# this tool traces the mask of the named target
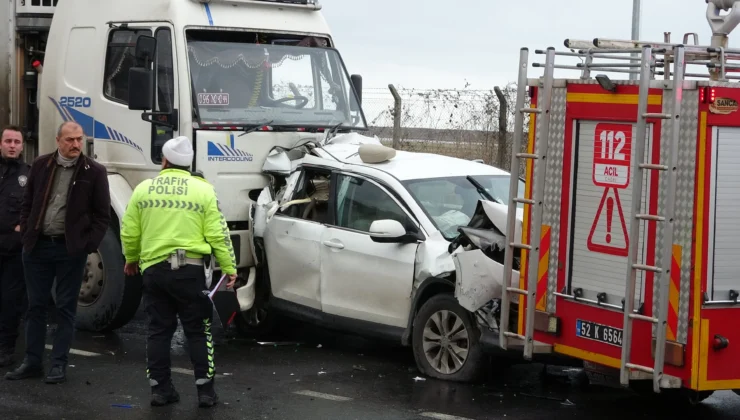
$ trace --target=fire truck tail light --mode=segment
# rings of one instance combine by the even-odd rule
[[[706,87],[700,90],[700,102],[703,103],[707,103],[711,104],[715,102],[716,96],[716,88]]]
[[[714,350],[721,350],[727,348],[729,345],[729,340],[726,338],[720,335],[715,335],[714,338],[712,346]]]

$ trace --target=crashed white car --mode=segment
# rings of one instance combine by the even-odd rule
[[[267,159],[263,171],[272,178],[271,186],[250,195],[258,202],[250,211],[257,269],[254,305],[237,320],[241,329],[253,334],[269,329],[276,314],[283,315],[354,333],[391,339],[412,346],[419,369],[426,375],[442,379],[462,381],[472,380],[482,371],[483,353],[486,334],[495,339],[495,301],[501,294],[503,271],[503,247],[497,261],[471,251],[456,264],[452,255],[470,248],[458,245],[459,228],[468,226],[473,216],[483,208],[488,220],[505,235],[507,206],[510,183],[509,173],[488,165],[439,155],[395,151],[385,147],[375,138],[350,133],[336,136],[323,145],[311,143],[289,150],[276,148]],[[518,271],[514,271],[511,284],[518,283]]]

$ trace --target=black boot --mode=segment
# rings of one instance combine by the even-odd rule
[[[61,365],[56,365],[51,368],[45,379],[45,383],[50,384],[60,384],[66,382],[66,367]]]
[[[199,407],[204,408],[208,408],[212,407],[218,403],[219,398],[215,391],[214,382],[213,378],[205,384],[197,386],[198,393]]]
[[[152,387],[152,391],[151,406],[159,407],[164,406],[170,404],[179,402],[180,398],[179,394],[174,387],[174,386],[171,382],[165,385],[159,385]]]
[[[16,369],[10,372],[5,375],[5,379],[10,380],[18,380],[30,378],[41,378],[44,374],[44,370],[42,365],[34,365],[30,364],[27,360],[24,360],[22,364]]]

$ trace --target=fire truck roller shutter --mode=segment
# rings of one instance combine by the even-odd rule
[[[715,169],[710,181],[710,200],[711,210],[709,234],[709,262],[708,266],[711,295],[709,300],[731,300],[730,289],[740,293],[740,280],[737,274],[740,270],[740,222],[737,215],[740,208],[740,143],[740,128],[732,127],[720,127],[713,130],[712,162],[711,167]]]
[[[631,220],[629,216],[632,204],[632,171],[626,172],[629,159],[634,160],[634,155],[628,147],[618,147],[624,137],[627,146],[631,145],[631,140],[634,136],[636,125],[578,121],[575,137],[574,182],[571,206],[574,216],[570,223],[572,231],[569,254],[570,258],[570,292],[578,288],[583,289],[583,298],[596,300],[599,293],[606,293],[607,299],[605,303],[620,306],[625,293],[627,266],[628,238]],[[637,309],[644,297],[644,272],[638,272],[635,299]],[[637,261],[642,264],[646,245],[645,223],[643,221],[640,232]],[[603,150],[605,156],[625,156],[624,166],[605,165],[601,154]],[[650,183],[647,173],[643,180],[643,200],[641,213],[645,213],[646,204]],[[652,143],[652,126],[648,127],[645,160],[649,160],[651,155],[649,151]],[[603,183],[622,184],[615,187],[603,186]],[[604,142],[605,150],[601,149]]]

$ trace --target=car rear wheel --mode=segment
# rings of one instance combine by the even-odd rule
[[[433,297],[426,302],[418,312],[414,320],[412,338],[412,345],[415,358],[419,370],[426,375],[434,378],[452,381],[467,382],[475,380],[483,373],[485,360],[479,340],[480,333],[470,313],[460,306],[453,296],[446,294],[441,294]]]

